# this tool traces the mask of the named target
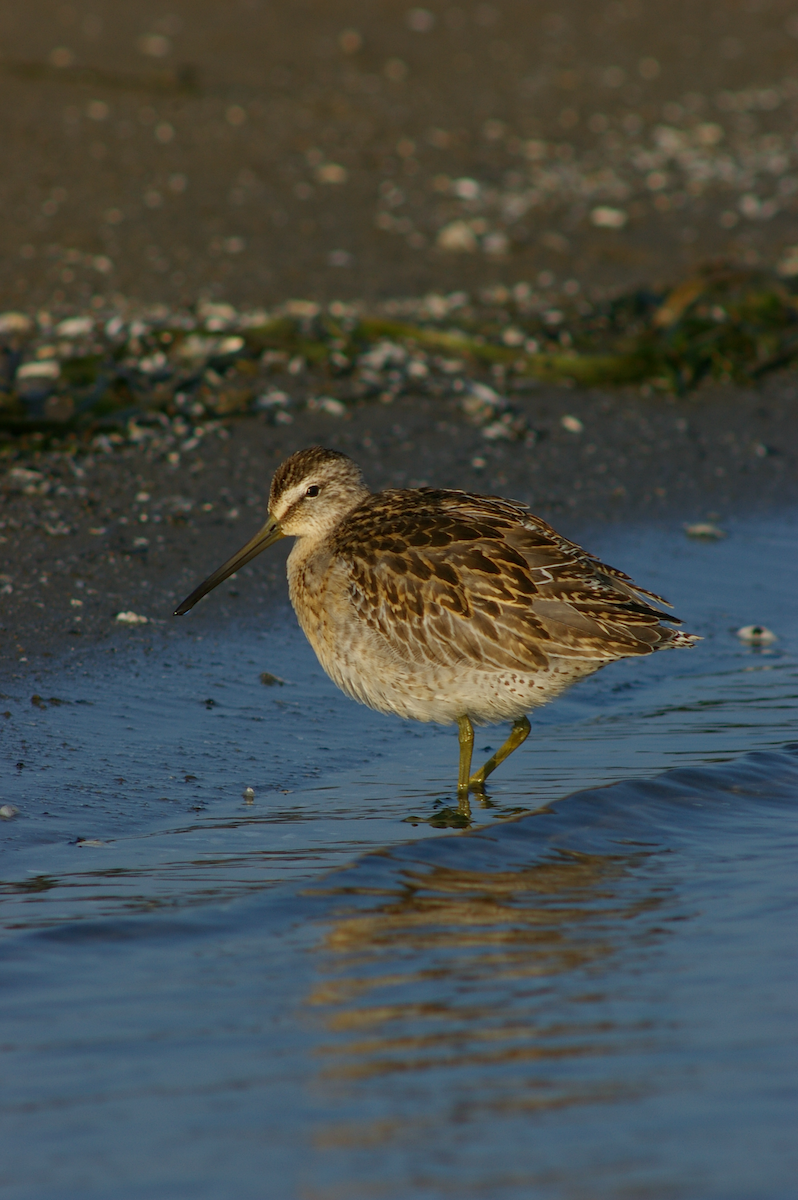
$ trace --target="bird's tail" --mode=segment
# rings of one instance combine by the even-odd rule
[[[671,639],[669,644],[673,648],[689,648],[695,645],[699,641],[704,639],[700,636],[687,633],[680,630],[673,630]]]

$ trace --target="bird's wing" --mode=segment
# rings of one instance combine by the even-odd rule
[[[660,599],[636,587],[627,575],[603,564],[520,505],[497,498],[424,490],[384,492],[371,497],[341,524],[334,539],[334,554],[346,574],[349,601],[356,615],[379,634],[399,659],[416,663],[532,671],[546,666],[550,655],[599,660],[646,653],[673,640],[674,631],[659,624],[662,619],[673,620],[650,605],[644,597]]]

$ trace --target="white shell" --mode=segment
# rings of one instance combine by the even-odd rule
[[[747,625],[737,630],[736,636],[742,641],[752,645],[768,645],[778,640],[777,635],[765,627],[760,625]]]

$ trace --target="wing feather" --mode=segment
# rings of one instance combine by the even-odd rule
[[[666,602],[559,534],[522,504],[460,492],[423,489],[385,492],[369,497],[337,528],[332,551],[347,574],[350,603],[358,617],[381,636],[397,657],[414,663],[533,671],[547,665],[550,656],[600,660],[649,653],[681,636],[660,621],[679,622],[651,605],[648,601]]]

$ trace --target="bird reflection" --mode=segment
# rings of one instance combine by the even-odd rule
[[[629,1085],[614,1081],[611,1074],[584,1069],[585,1061],[623,1051],[650,1033],[632,1019],[619,1018],[605,991],[612,965],[629,952],[645,927],[647,939],[661,899],[647,886],[641,890],[637,868],[645,854],[603,855],[555,851],[544,860],[506,870],[464,869],[446,866],[397,871],[395,888],[339,890],[345,906],[331,922],[320,950],[320,981],[308,999],[330,1034],[321,1051],[323,1084],[350,1092],[365,1087],[369,1101],[380,1095],[381,1081],[398,1079],[454,1100],[461,1117],[469,1113],[550,1109],[629,1096]],[[321,1139],[335,1145],[399,1136],[396,1122],[366,1123],[330,1127]],[[422,1117],[426,1129],[447,1119],[433,1106]]]

